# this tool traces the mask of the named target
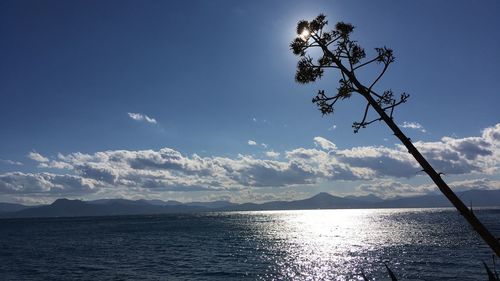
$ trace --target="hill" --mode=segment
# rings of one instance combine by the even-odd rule
[[[381,199],[373,195],[340,197],[323,192],[310,198],[291,201],[275,201],[258,204],[254,203],[248,203],[238,204],[225,201],[183,203],[176,201],[146,200],[104,199],[89,201],[58,199],[49,205],[30,207],[16,204],[0,203],[0,210],[4,210],[0,215],[2,217],[16,218],[27,217],[62,217],[87,216],[134,215],[197,212],[220,211],[246,211],[269,210],[294,210],[317,209],[339,209],[362,208],[414,208],[437,207],[451,207],[451,205],[443,195],[427,195],[386,200]],[[500,190],[470,190],[456,194],[469,206],[472,202],[472,207],[481,207],[500,206]]]

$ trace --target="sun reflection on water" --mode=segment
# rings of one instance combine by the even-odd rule
[[[321,280],[330,279],[334,274],[338,280],[344,280],[345,276],[359,271],[356,267],[360,258],[359,253],[369,250],[373,250],[374,245],[368,244],[364,241],[373,241],[378,232],[373,221],[373,214],[376,210],[309,210],[303,211],[269,212],[269,215],[280,218],[274,226],[263,229],[264,235],[270,236],[279,241],[278,245],[283,252],[282,260],[278,261],[278,265],[282,270],[282,277],[301,280]],[[369,231],[365,231],[368,227]]]
[[[433,231],[439,231],[441,236],[447,229],[435,229],[424,221],[417,222],[412,218],[422,210],[395,210],[357,209],[355,210],[322,210],[274,211],[252,212],[253,216],[257,221],[252,222],[255,233],[263,243],[260,248],[269,250],[269,256],[265,251],[261,253],[269,260],[272,265],[268,272],[261,276],[261,280],[362,280],[360,274],[362,270],[373,278],[377,276],[386,280],[387,276],[383,265],[387,261],[393,269],[402,271],[400,261],[404,259],[410,246],[413,255],[423,247],[432,247],[441,246],[441,241],[434,236]],[[418,264],[421,260],[413,260]],[[426,217],[421,215],[417,217]]]

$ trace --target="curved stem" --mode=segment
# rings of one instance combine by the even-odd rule
[[[361,83],[358,80],[354,73],[348,70],[342,63],[327,47],[320,43],[320,46],[325,55],[329,56],[338,67],[342,73],[343,76],[347,76],[351,82],[356,87],[358,92],[363,95],[368,102],[380,116],[381,119],[387,124],[394,134],[405,146],[415,159],[429,176],[438,188],[467,221],[472,227],[490,247],[496,255],[500,257],[500,243],[480,221],[475,215],[460,199],[444,181],[439,174],[430,164],[413,144],[409,138],[402,132],[393,120],[376,101],[371,94],[371,89],[366,87]]]

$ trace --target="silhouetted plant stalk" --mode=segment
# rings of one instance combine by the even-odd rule
[[[499,277],[495,269],[493,271],[491,270],[490,269],[484,261],[483,260],[483,264],[487,273],[488,277],[488,281],[500,281]],[[495,261],[493,261],[493,265],[495,265]]]
[[[439,189],[489,246],[497,256],[500,256],[500,245],[498,241],[457,196],[443,180],[440,173],[435,170],[399,128],[393,120],[394,108],[408,101],[409,95],[404,92],[396,98],[391,90],[387,90],[381,93],[375,91],[374,88],[390,66],[395,60],[392,50],[386,47],[375,48],[376,56],[371,59],[365,59],[366,55],[364,49],[356,42],[349,38],[355,27],[348,23],[338,22],[332,31],[323,31],[328,22],[324,15],[320,15],[311,21],[302,20],[298,23],[297,30],[298,37],[290,44],[293,53],[300,57],[295,78],[298,83],[308,83],[313,82],[322,77],[326,69],[336,69],[340,72],[339,86],[335,95],[327,95],[324,90],[319,90],[312,101],[316,104],[323,115],[334,113],[334,106],[339,102],[349,98],[354,94],[358,94],[365,98],[367,103],[364,109],[362,119],[358,122],[354,122],[352,126],[355,133],[376,121],[384,121],[421,166],[424,172],[428,174]],[[370,84],[362,84],[358,79],[356,73],[360,70],[372,64],[382,65],[382,69]],[[314,59],[306,53],[310,48],[319,48],[321,52],[320,58]],[[378,114],[373,120],[368,118],[371,108]]]
[[[391,281],[398,281],[398,280],[393,272],[385,262],[384,264],[385,266],[389,276],[391,279]],[[363,280],[364,281],[369,281],[368,277],[367,277],[363,271],[362,270],[361,274],[360,274]],[[485,267],[487,267],[486,264]]]

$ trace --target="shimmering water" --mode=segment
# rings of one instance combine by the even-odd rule
[[[384,210],[325,210],[189,214],[175,215],[40,219],[0,219],[0,280],[361,280],[359,274],[362,270],[374,280],[389,280],[382,263],[387,262],[401,280],[488,280],[480,260],[491,262],[491,252],[456,212],[450,209],[388,209]],[[476,213],[494,233],[500,236],[500,210],[481,210]]]

